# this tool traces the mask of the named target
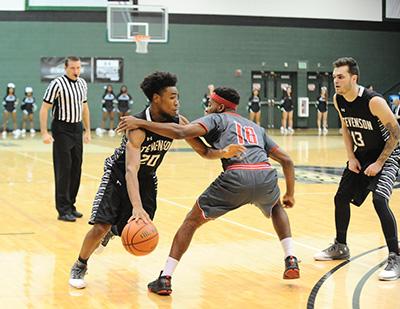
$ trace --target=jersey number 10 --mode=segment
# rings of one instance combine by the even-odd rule
[[[258,144],[258,141],[257,136],[253,127],[245,126],[244,127],[239,123],[235,122],[237,138],[238,144],[242,145],[246,142],[245,141],[250,144]]]

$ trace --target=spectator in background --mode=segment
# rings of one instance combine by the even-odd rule
[[[254,122],[259,125],[260,125],[260,116],[261,118],[260,104],[259,89],[255,88],[254,90],[253,88],[252,94],[249,99],[248,106],[249,116],[249,120]]]
[[[281,134],[292,134],[294,133],[293,124],[293,114],[294,106],[292,98],[292,88],[290,85],[285,88],[283,92],[283,97],[281,107],[282,113],[281,126],[280,130]]]
[[[4,113],[3,114],[3,128],[2,137],[5,138],[7,137],[7,124],[10,116],[11,116],[13,124],[13,132],[14,138],[18,138],[20,134],[20,132],[17,128],[17,120],[16,107],[18,103],[18,100],[15,94],[15,84],[13,83],[8,83],[6,91],[6,95],[3,100]]]
[[[37,107],[35,103],[35,99],[33,96],[33,91],[32,87],[26,87],[25,90],[25,96],[22,101],[21,108],[21,109],[23,113],[22,126],[22,130],[21,132],[23,137],[25,137],[26,131],[26,123],[29,119],[30,127],[30,132],[31,136],[35,136],[34,119],[34,112],[36,111]]]
[[[211,94],[214,92],[214,88],[215,88],[213,84],[209,84],[211,85],[208,85],[208,92],[204,94],[202,101],[202,106],[205,111],[208,107],[208,105],[210,98]]]
[[[318,98],[317,107],[317,119],[318,135],[322,135],[320,134],[326,135],[328,132],[328,121],[327,123],[328,115],[328,94],[327,87],[323,86],[324,87],[321,87],[320,97]]]
[[[109,136],[115,136],[114,125],[114,115],[115,109],[116,111],[115,105],[117,102],[115,94],[114,94],[112,85],[108,85],[105,87],[105,91],[102,98],[102,108],[103,114],[102,112],[101,130],[96,130],[96,134],[101,136],[105,131],[105,124],[108,118],[109,120]]]
[[[117,108],[119,115],[119,119],[120,117],[129,115],[130,111],[131,111],[130,107],[133,103],[133,100],[131,96],[128,92],[128,89],[126,85],[124,85],[120,88],[120,92],[117,97],[118,105],[117,103]]]

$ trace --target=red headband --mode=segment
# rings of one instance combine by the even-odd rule
[[[212,93],[211,95],[211,99],[216,102],[216,103],[221,104],[228,108],[235,110],[237,110],[237,108],[238,104],[236,104],[220,96],[215,93]]]

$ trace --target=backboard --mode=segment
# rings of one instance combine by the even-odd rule
[[[166,7],[160,6],[138,5],[122,4],[118,5],[114,4],[109,4],[107,7],[107,33],[108,41],[113,42],[127,42],[132,43],[135,35],[141,35],[150,36],[150,42],[157,42],[164,43],[168,41],[168,12]]]

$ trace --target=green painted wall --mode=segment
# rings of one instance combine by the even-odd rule
[[[238,89],[244,99],[239,110],[241,114],[246,115],[245,105],[250,89],[250,74],[252,70],[297,71],[297,60],[307,60],[309,65],[308,70],[317,72],[317,63],[321,64],[320,71],[330,70],[332,61],[340,56],[351,55],[360,62],[362,84],[373,83],[376,89],[383,91],[399,80],[400,59],[396,47],[400,41],[400,33],[392,32],[266,27],[232,26],[170,25],[169,44],[150,44],[148,55],[135,54],[133,44],[119,43],[106,43],[105,23],[25,22],[0,22],[0,36],[1,40],[0,57],[0,97],[4,96],[5,89],[7,82],[14,82],[17,86],[17,94],[21,99],[25,85],[33,86],[35,96],[40,102],[47,84],[41,83],[39,73],[40,57],[73,55],[86,56],[109,56],[124,57],[124,80],[135,100],[134,112],[141,110],[145,102],[138,85],[145,75],[155,70],[167,70],[178,74],[181,97],[181,113],[192,119],[202,115],[200,102],[208,84],[227,85]],[[103,84],[89,84],[89,99],[93,128],[100,124],[101,110],[100,98],[103,91]],[[297,92],[301,97],[306,95],[305,71],[300,71],[298,83],[300,87]],[[241,77],[235,77],[234,72],[239,67],[243,73]],[[309,123],[314,127],[315,119],[310,119]],[[284,69],[283,62],[288,62],[288,67]]]

